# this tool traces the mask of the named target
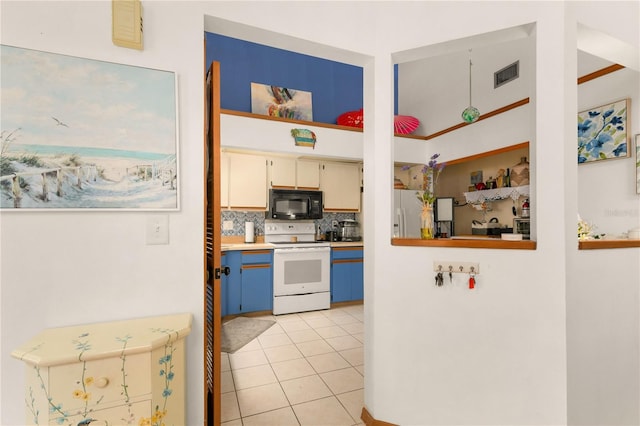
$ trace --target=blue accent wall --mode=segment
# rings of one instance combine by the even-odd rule
[[[363,105],[363,68],[332,61],[206,32],[206,67],[214,60],[220,62],[221,86],[221,108],[251,113],[251,82],[273,85],[312,92],[313,121],[334,124],[338,116],[345,112],[361,109]]]
[[[207,46],[206,57],[207,68],[213,60],[220,62],[221,72],[221,108],[251,113],[251,96],[250,83],[255,82],[312,92],[313,120],[318,122],[335,124],[338,116],[345,112],[363,108],[363,68],[309,56],[216,34],[205,32]],[[394,114],[398,114],[398,64],[394,68]]]

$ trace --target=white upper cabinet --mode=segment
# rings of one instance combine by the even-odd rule
[[[287,157],[273,157],[268,160],[269,168],[269,176],[270,186],[279,188],[292,189],[296,188],[301,189],[319,189],[320,185],[320,161],[314,160],[303,160]]]
[[[320,161],[314,160],[304,160],[300,159],[297,160],[296,177],[296,183],[298,188],[303,189],[320,189]]]
[[[278,157],[269,158],[270,187],[288,188],[292,189],[296,187],[296,158]]]
[[[320,188],[324,194],[324,211],[349,212],[356,212],[360,211],[360,192],[361,188],[360,183],[361,178],[360,171],[360,165],[356,163],[323,162],[321,168],[321,173]]]
[[[228,203],[225,204],[231,209],[238,210],[248,209],[255,210],[267,210],[267,160],[264,156],[246,154],[228,153],[228,192]],[[224,176],[221,180],[221,184],[224,184]],[[224,173],[224,166],[222,170]]]
[[[220,188],[221,204],[220,202],[222,208],[229,206],[229,155],[226,153],[221,153],[220,158]]]

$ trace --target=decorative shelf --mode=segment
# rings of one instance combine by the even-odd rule
[[[393,238],[390,243],[394,246],[432,247],[467,248],[496,249],[536,250],[537,245],[536,241],[525,240],[517,241],[511,241],[503,240],[497,237],[478,238],[477,236],[469,239],[461,239],[439,238],[427,240],[412,238]]]
[[[578,246],[579,250],[607,249],[628,248],[640,248],[640,240],[634,239],[622,239],[618,240],[602,239],[598,239],[596,240],[585,240],[579,241]]]
[[[524,186],[510,187],[506,187],[469,192],[465,192],[464,195],[467,203],[472,204],[479,204],[488,201],[495,201],[510,198],[516,202],[521,196],[529,197],[529,185],[522,185]]]
[[[319,127],[341,130],[363,133],[363,129],[359,128],[334,124],[291,119],[280,117],[275,117],[259,114],[245,112],[236,110],[220,109],[221,114],[231,115],[250,118],[273,121],[279,122],[283,122],[301,125],[305,125]]]

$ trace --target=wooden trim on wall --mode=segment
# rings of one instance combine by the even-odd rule
[[[504,147],[489,151],[461,158],[456,159],[446,162],[446,165],[449,166],[462,163],[479,159],[496,155],[520,149],[529,148],[529,140],[521,143]]]
[[[367,407],[363,407],[361,415],[361,419],[365,424],[367,426],[397,426],[397,425],[383,421],[379,420],[377,420],[370,414],[366,408]]]
[[[497,109],[481,115],[478,119],[478,121],[481,121],[503,113],[527,104],[530,102],[530,98],[526,98],[521,100]],[[459,129],[474,123],[463,122],[458,124],[440,131],[424,137],[424,140],[429,140],[441,136],[445,134]]]
[[[578,246],[579,250],[607,249],[628,248],[640,248],[640,240],[627,239],[625,240],[603,240],[600,239],[596,240],[585,240],[579,241]]]
[[[619,64],[613,64],[613,65],[606,67],[588,74],[578,78],[576,83],[579,85],[608,74],[625,68],[625,67]]]

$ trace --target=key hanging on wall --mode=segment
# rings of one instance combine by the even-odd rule
[[[472,273],[470,273],[469,276],[469,289],[474,289],[475,287],[476,282],[475,281],[475,275]]]

